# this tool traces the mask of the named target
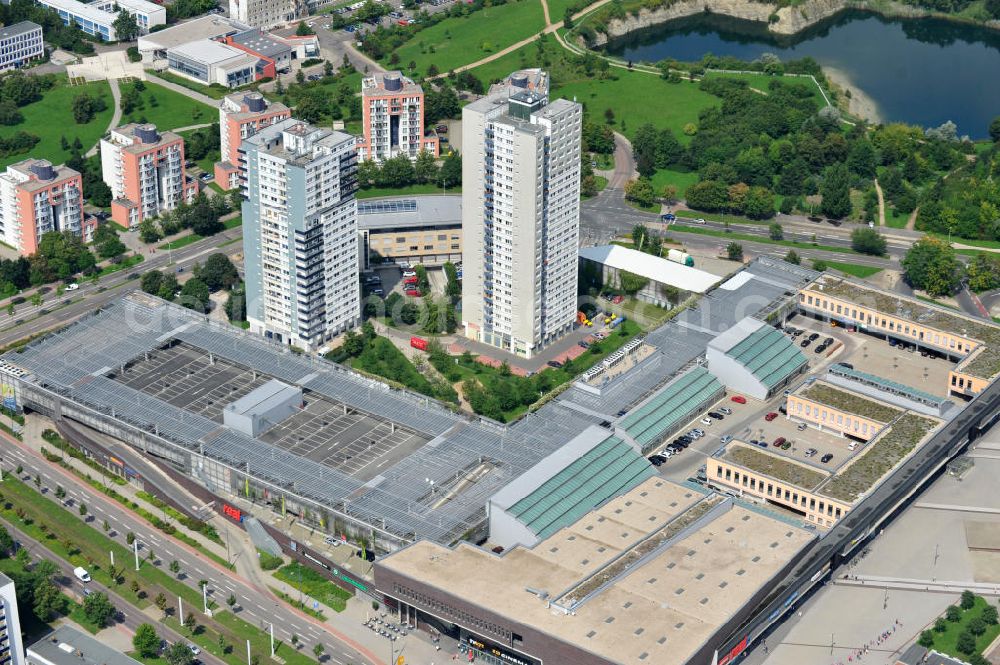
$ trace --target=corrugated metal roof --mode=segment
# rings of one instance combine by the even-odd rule
[[[769,388],[775,386],[800,368],[808,360],[783,333],[770,326],[763,325],[726,351],[727,355],[746,367],[753,375]]]
[[[635,409],[622,420],[622,425],[628,434],[640,444],[644,446],[660,437],[696,408],[714,395],[723,392],[723,387],[714,376],[702,367],[696,367],[682,375],[643,405]]]
[[[533,491],[512,505],[508,511],[542,539],[571,524],[588,512],[612,498],[626,492],[656,473],[653,467],[632,447],[619,438],[610,436],[566,466]]]

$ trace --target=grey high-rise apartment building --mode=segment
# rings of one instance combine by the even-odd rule
[[[0,573],[0,663],[7,665],[24,665],[24,647],[20,627],[15,585],[11,579]]]
[[[267,127],[242,142],[240,150],[245,153],[246,184],[243,214],[247,317],[252,331],[284,343],[313,351],[338,333],[356,326],[360,319],[359,266],[356,189],[357,151],[355,137],[350,135],[290,118]]]
[[[505,83],[494,87],[488,96],[464,107],[462,121],[463,190],[463,298],[462,321],[467,337],[528,358],[573,328],[576,313],[582,105],[562,99],[548,103],[546,74],[538,70],[514,73]]]

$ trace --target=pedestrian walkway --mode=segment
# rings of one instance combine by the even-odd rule
[[[149,71],[146,71],[146,80],[186,96],[194,100],[208,105],[214,108],[218,108],[221,101],[181,85],[172,82],[159,77]]]
[[[886,576],[846,574],[842,577],[834,579],[833,583],[839,586],[862,586],[879,589],[890,589],[944,593],[959,593],[965,590],[969,590],[983,595],[1000,596],[1000,584],[983,582],[938,580],[934,578],[930,580],[923,579],[890,577]]]

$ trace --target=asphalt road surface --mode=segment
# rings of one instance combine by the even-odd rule
[[[126,547],[125,534],[132,532],[138,535],[142,547],[152,548],[161,562],[176,560],[186,574],[183,582],[196,590],[198,580],[208,580],[210,593],[214,592],[217,599],[223,599],[233,594],[237,597],[240,610],[237,614],[241,619],[264,629],[273,622],[275,638],[289,644],[292,634],[297,635],[305,653],[311,653],[315,643],[322,643],[326,649],[326,663],[340,665],[375,662],[346,642],[347,638],[331,631],[327,626],[275,599],[264,590],[254,588],[237,575],[185,545],[155,530],[149,524],[106,496],[81,482],[76,476],[65,470],[48,464],[32,451],[3,434],[0,463],[8,473],[17,465],[23,466],[23,477],[41,476],[42,486],[51,489],[60,484],[65,489],[67,498],[87,503],[92,522],[80,528],[90,528],[107,520],[117,534],[116,538]],[[75,511],[67,511],[67,518],[83,520]],[[61,566],[61,559],[51,556],[54,561]],[[47,495],[54,500],[51,490]],[[123,606],[119,599],[115,605]]]
[[[55,296],[53,292],[45,295],[39,307],[26,302],[17,306],[12,317],[5,312],[0,313],[0,347],[55,327],[64,325],[117,299],[123,294],[139,285],[138,279],[130,279],[129,275],[167,267],[172,264],[173,269],[189,270],[195,262],[203,262],[206,257],[230,241],[242,239],[242,228],[236,227],[176,250],[157,250],[155,254],[147,255],[146,260],[129,270],[124,270],[105,277],[95,283],[83,279],[76,291],[65,291],[61,296]],[[242,243],[234,242],[224,249],[228,253],[242,251]]]

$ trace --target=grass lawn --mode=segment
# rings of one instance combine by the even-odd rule
[[[573,7],[573,13],[575,14],[582,10],[578,5],[577,0],[548,0],[547,3],[552,23],[558,23],[562,21],[567,7]],[[597,0],[590,0],[587,5],[592,4]]]
[[[968,660],[968,654],[964,654],[958,651],[955,645],[959,635],[964,632],[972,619],[979,616],[988,604],[985,599],[977,595],[974,606],[968,610],[961,610],[961,619],[957,622],[947,622],[947,629],[942,633],[932,631],[934,635],[933,649],[963,660]],[[988,625],[985,633],[976,638],[976,649],[980,654],[1000,633],[1000,625]]]
[[[635,209],[650,213],[659,213],[661,209],[661,205],[658,201],[648,206],[644,205],[626,198],[624,203]]]
[[[779,78],[760,73],[744,74],[727,74],[715,72],[708,72],[705,77],[721,77],[740,78],[746,80],[751,88],[766,94],[769,90],[770,82]],[[812,96],[820,107],[827,105],[821,94],[818,85],[813,83],[811,79],[805,77],[791,76],[779,77],[786,84],[797,84],[812,90]]]
[[[159,245],[157,249],[166,250],[172,250],[181,248],[203,239],[205,237],[191,232],[190,234],[183,236],[169,242]],[[242,224],[242,217],[239,215],[231,219],[224,221],[223,225],[225,229],[232,229]]]
[[[658,128],[669,127],[682,144],[688,144],[692,138],[684,134],[683,127],[689,123],[697,124],[699,113],[702,109],[720,104],[719,99],[701,90],[697,85],[688,83],[670,84],[655,76],[634,71],[616,70],[617,80],[593,78],[567,82],[558,86],[552,97],[574,98],[585,106],[586,116],[592,123],[605,123],[605,109],[612,108],[615,113],[614,129],[632,138],[640,126],[649,122]],[[644,103],[622,104],[623,99],[642,99]]]
[[[893,228],[905,228],[910,214],[905,214],[897,213],[892,206],[887,206],[886,214],[885,216],[886,226]]]
[[[60,143],[63,136],[71,145],[78,137],[86,150],[91,148],[104,134],[113,115],[114,104],[109,85],[103,81],[74,86],[68,84],[63,75],[55,86],[45,94],[42,99],[19,109],[24,118],[22,123],[11,126],[0,126],[0,137],[8,137],[21,130],[41,138],[34,148],[27,152],[9,156],[0,160],[0,168],[5,169],[7,165],[32,157],[48,159],[55,164],[64,163],[70,156],[70,151],[62,149]],[[74,120],[72,110],[72,100],[82,93],[103,98],[107,106],[106,110],[97,114],[89,123],[78,125]]]
[[[788,240],[772,240],[767,237],[722,231],[711,229],[674,224],[670,226],[670,232],[685,232],[718,237],[736,241],[744,241],[778,245],[802,249],[810,249],[849,254],[857,253],[850,248],[829,246]]]
[[[412,74],[408,64],[415,61],[417,73],[425,73],[432,63],[443,73],[487,56],[542,30],[545,26],[540,0],[512,0],[506,4],[476,11],[465,17],[447,19],[418,32],[406,43],[395,51],[399,58],[399,65]]]
[[[874,275],[882,271],[882,268],[847,263],[837,262],[825,261],[826,265],[831,268],[852,276],[860,278],[866,278]]]
[[[183,77],[168,71],[161,71],[153,73],[153,75],[164,80],[168,81],[219,100],[234,91],[226,89],[220,85],[206,86]]]
[[[358,199],[365,199],[395,196],[407,196],[437,194],[461,194],[461,187],[451,187],[444,189],[434,184],[427,183],[425,184],[415,184],[400,188],[384,188],[374,187],[366,189],[358,189],[357,196]]]
[[[195,160],[195,164],[207,173],[214,174],[214,166],[216,162],[220,161],[221,157],[220,149],[212,150],[201,159]],[[218,193],[224,193],[223,189],[213,181],[207,184],[208,187],[213,189]],[[190,135],[199,130],[187,130],[183,132],[178,133],[187,140]]]
[[[346,602],[352,595],[315,571],[298,563],[292,563],[281,568],[274,573],[276,578],[283,581],[337,612],[342,612],[346,607]]]
[[[598,193],[602,191],[606,188],[608,184],[608,180],[604,177],[599,175],[594,175],[594,180],[596,187]],[[584,199],[591,198],[581,194],[581,198]]]
[[[133,255],[125,258],[119,263],[115,264],[111,264],[102,268],[98,274],[99,277],[104,276],[125,270],[133,267],[144,261],[144,257],[141,255]]]
[[[151,82],[144,82],[145,89],[139,94],[142,102],[130,115],[123,115],[122,124],[133,122],[148,122],[154,124],[162,131],[198,124],[214,122],[218,119],[218,110],[181,94]],[[123,93],[135,85],[127,83],[121,86]]]
[[[651,180],[654,191],[658,196],[666,185],[673,185],[676,189],[678,197],[683,196],[688,187],[698,182],[699,176],[696,171],[688,172],[683,172],[670,169],[659,169],[654,174]]]

